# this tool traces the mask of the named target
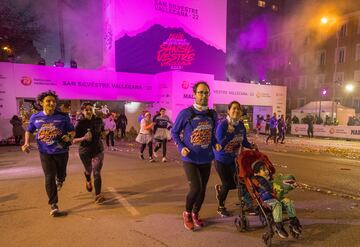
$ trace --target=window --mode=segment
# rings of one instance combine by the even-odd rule
[[[334,73],[334,82],[339,83],[343,82],[344,80],[344,72],[336,72],[338,73]]]
[[[356,82],[360,82],[360,70],[356,70],[355,72],[354,70],[354,81]]]
[[[297,101],[297,107],[301,107],[305,105],[305,98],[298,98]]]
[[[335,54],[336,54],[335,58],[335,62],[340,63],[345,63],[346,49],[346,47],[339,47],[338,49],[337,47]]]
[[[305,65],[305,61],[306,59],[305,54],[301,54],[303,55],[300,55],[299,60],[299,65],[302,67],[306,66]]]
[[[318,54],[318,60],[317,58],[318,62],[318,65],[325,65],[326,61],[326,51],[319,51]]]
[[[262,0],[258,0],[258,6],[264,8],[265,8],[266,4],[266,2]]]
[[[286,107],[287,109],[291,109],[291,101],[288,97],[286,100]]]
[[[306,89],[307,85],[307,77],[305,76],[301,76],[299,77],[299,81],[298,88],[299,90]]]
[[[321,88],[324,83],[325,85],[325,74],[320,74],[316,75],[314,82],[315,82],[314,85],[315,88]]]
[[[359,61],[360,59],[360,44],[356,44],[356,50],[355,57],[355,61]]]
[[[340,29],[339,34],[340,37],[345,37],[347,34],[347,24],[343,24]]]
[[[277,5],[273,4],[272,6],[272,10],[276,12],[280,9],[279,8]]]
[[[352,106],[358,109],[360,109],[360,98],[355,98],[354,97]]]
[[[284,79],[285,85],[286,86],[289,88],[293,87],[292,86],[292,81],[291,77],[288,77]]]
[[[304,46],[308,46],[310,44],[311,40],[311,39],[310,35],[307,35],[304,39],[304,44],[303,42]]]

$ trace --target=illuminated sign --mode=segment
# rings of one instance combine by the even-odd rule
[[[195,57],[195,53],[193,48],[191,44],[186,40],[183,33],[173,33],[169,35],[168,39],[161,44],[159,49],[157,53],[157,60],[163,68],[164,67],[168,66],[172,69],[181,69],[185,66],[191,65]]]

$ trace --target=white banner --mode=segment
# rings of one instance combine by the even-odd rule
[[[314,136],[329,137],[337,138],[356,139],[360,139],[360,126],[343,126],[345,125],[337,126],[330,126],[318,125],[314,125],[313,132]],[[291,134],[296,135],[307,135],[307,131],[308,127],[307,124],[292,124],[291,129]]]

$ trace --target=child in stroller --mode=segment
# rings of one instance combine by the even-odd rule
[[[238,170],[237,179],[239,191],[239,198],[241,201],[241,209],[240,214],[235,220],[235,224],[240,231],[244,231],[248,226],[248,221],[245,215],[244,207],[247,203],[243,199],[250,196],[254,201],[259,211],[259,216],[262,223],[268,226],[268,230],[263,236],[264,242],[270,247],[271,241],[274,231],[282,238],[288,237],[288,234],[284,227],[284,222],[290,221],[289,227],[291,235],[296,238],[300,237],[301,230],[301,226],[297,218],[293,203],[290,199],[286,198],[285,195],[296,186],[296,179],[291,175],[278,175],[273,179],[276,170],[267,156],[258,151],[246,150],[239,155],[236,160]],[[283,220],[282,212],[284,208],[287,212],[289,219]]]

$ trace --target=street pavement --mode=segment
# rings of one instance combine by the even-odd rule
[[[170,142],[168,163],[143,161],[138,158],[138,147],[135,143],[117,142],[118,151],[106,151],[102,174],[104,196],[108,199],[104,205],[95,205],[93,193],[86,193],[82,166],[75,146],[71,147],[67,178],[62,189],[59,193],[59,207],[68,213],[66,217],[52,218],[49,213],[44,185],[44,179],[40,164],[38,152],[35,148],[30,154],[21,153],[18,147],[0,147],[0,247],[25,246],[87,246],[208,246],[264,246],[261,237],[265,230],[261,226],[257,216],[250,217],[251,232],[237,232],[234,223],[234,217],[222,218],[216,214],[216,203],[214,185],[220,181],[213,167],[201,215],[206,220],[206,226],[193,232],[188,231],[183,227],[181,215],[188,187],[178,153],[174,145]],[[302,187],[288,194],[295,202],[296,209],[304,229],[301,238],[297,240],[290,237],[284,240],[274,236],[272,246],[359,246],[360,238],[360,164],[356,155],[350,156],[345,153],[359,151],[359,142],[349,142],[337,140],[312,139],[292,137],[287,139],[285,144],[264,144],[264,136],[250,138],[258,143],[261,150],[268,155],[275,165],[277,172],[294,174]],[[235,216],[239,213],[237,195],[236,191],[230,191],[226,205]]]

